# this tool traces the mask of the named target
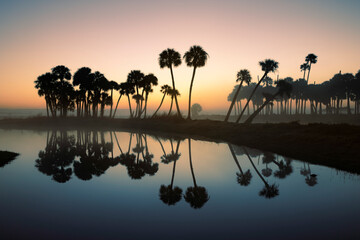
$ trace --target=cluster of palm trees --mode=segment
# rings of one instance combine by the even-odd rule
[[[234,87],[233,91],[229,94],[228,99],[231,103],[225,121],[228,121],[232,110],[235,112],[237,123],[243,116],[246,109],[248,117],[247,122],[251,122],[254,117],[258,114],[265,114],[263,115],[274,114],[288,115],[295,114],[339,114],[343,113],[350,114],[360,114],[360,70],[354,75],[350,73],[339,73],[334,75],[331,79],[320,84],[308,84],[311,70],[311,66],[317,62],[317,56],[314,54],[309,54],[305,59],[306,62],[299,67],[304,73],[304,77],[295,81],[290,76],[283,79],[278,79],[275,81],[266,75],[261,78],[258,83],[251,83],[251,76],[248,70],[244,69],[237,73],[237,81],[239,84]],[[246,105],[242,108],[242,99],[247,100]],[[346,101],[346,107],[343,107],[343,101]],[[252,112],[249,106],[251,101],[252,105]],[[242,86],[245,82],[248,86]],[[265,64],[266,60],[263,62],[259,64]],[[273,65],[275,71],[277,66]],[[307,72],[307,79],[305,77]]]
[[[139,70],[133,70],[129,73],[126,81],[119,84],[114,81],[110,81],[101,73],[97,71],[93,72],[89,67],[83,67],[79,69],[74,73],[73,78],[69,68],[62,65],[51,68],[51,71],[39,76],[35,82],[35,87],[38,91],[39,96],[44,96],[46,104],[47,115],[55,117],[59,114],[62,117],[66,117],[68,112],[77,109],[77,117],[98,117],[96,116],[104,117],[104,110],[106,106],[110,106],[110,112],[109,117],[115,117],[119,102],[122,96],[126,96],[128,100],[130,116],[132,118],[146,118],[147,114],[147,106],[149,94],[153,91],[153,86],[158,86],[158,78],[152,73],[146,75]],[[153,118],[161,107],[166,96],[171,96],[171,103],[168,115],[171,115],[174,99],[178,116],[181,117],[181,113],[178,101],[179,92],[175,87],[175,82],[173,68],[179,66],[182,62],[181,55],[173,49],[168,48],[160,53],[159,60],[160,68],[169,68],[171,73],[172,87],[164,84],[161,88],[161,93],[163,93],[163,97],[159,106],[153,115]],[[192,119],[190,110],[192,89],[196,71],[196,69],[205,65],[209,55],[199,46],[194,45],[184,54],[183,58],[189,67],[193,67],[193,71],[189,93],[189,100],[188,119]],[[113,112],[113,94],[114,90],[120,94]],[[136,101],[136,106],[134,110],[132,109],[131,98]]]

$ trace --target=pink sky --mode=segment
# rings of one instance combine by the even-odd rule
[[[162,96],[159,91],[161,85],[171,83],[169,69],[160,69],[157,59],[160,52],[168,47],[173,48],[183,54],[193,45],[200,45],[209,53],[210,57],[206,66],[198,70],[195,79],[192,102],[200,103],[205,111],[228,107],[227,96],[234,86],[236,73],[241,69],[248,68],[255,81],[257,76],[262,74],[258,62],[268,57],[279,62],[279,71],[269,76],[275,78],[277,74],[282,78],[290,76],[296,79],[302,76],[299,67],[308,53],[315,53],[318,57],[318,63],[312,67],[310,82],[320,83],[329,79],[338,71],[356,73],[360,68],[360,30],[357,25],[360,21],[358,14],[360,4],[355,1],[345,0],[342,5],[339,1],[281,1],[243,1],[136,1],[72,1],[50,2],[34,1],[33,5],[17,4],[0,6],[2,16],[0,26],[0,107],[44,107],[44,100],[38,96],[33,83],[36,78],[57,65],[66,65],[74,73],[78,68],[86,66],[104,73],[107,78],[119,82],[125,81],[129,71],[138,69],[145,73],[154,73],[159,79],[159,85],[149,99],[151,108],[155,108],[159,103]],[[192,70],[183,64],[175,70],[176,84],[181,93],[180,104],[185,111],[187,105],[188,91]],[[127,102],[122,101],[119,108],[127,108]]]

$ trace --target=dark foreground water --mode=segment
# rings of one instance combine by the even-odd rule
[[[0,168],[0,239],[45,239],[359,239],[360,215],[360,180],[358,176],[325,167],[313,165],[276,155],[245,147],[179,138],[166,138],[137,133],[80,131],[61,132],[57,131],[44,132],[9,130],[0,130],[0,149],[17,152],[22,155]]]

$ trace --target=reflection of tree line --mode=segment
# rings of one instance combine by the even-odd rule
[[[269,184],[267,180],[266,181],[264,177],[268,178],[273,174],[276,178],[283,179],[289,176],[293,173],[293,168],[291,164],[291,159],[284,157],[284,159],[280,161],[276,158],[274,154],[267,152],[264,153],[262,159],[262,163],[265,164],[265,168],[261,170],[261,174],[253,162],[253,158],[257,156],[259,161],[262,154],[259,150],[251,149],[244,147],[237,147],[237,154],[235,153],[234,146],[228,144],[230,151],[235,162],[240,172],[236,173],[237,177],[237,182],[243,186],[247,186],[251,183],[252,175],[249,169],[245,171],[241,168],[237,155],[245,155],[250,162],[255,171],[261,180],[264,184],[264,188],[258,194],[267,198],[271,198],[276,197],[279,193],[279,186],[275,184]],[[305,181],[307,185],[312,186],[317,185],[317,175],[311,173],[310,166],[307,162],[307,168],[304,162],[304,167],[300,171],[301,175],[305,176]],[[273,163],[277,167],[276,171],[272,172],[274,171],[268,166]]]
[[[48,134],[46,147],[45,150],[39,152],[39,157],[36,161],[36,166],[40,172],[52,177],[53,180],[60,183],[64,183],[70,180],[73,174],[78,178],[82,180],[90,180],[95,176],[99,177],[106,172],[106,170],[119,164],[126,167],[128,175],[131,179],[142,179],[145,175],[152,176],[158,172],[159,164],[153,161],[154,156],[150,151],[148,145],[148,139],[146,134],[136,133],[129,133],[129,142],[126,150],[122,149],[116,134],[110,133],[110,141],[106,141],[104,132],[92,131],[77,131],[76,135],[70,135],[65,131],[54,131]],[[194,186],[189,186],[185,192],[179,187],[174,185],[176,168],[176,165],[181,156],[179,152],[180,145],[186,139],[180,138],[165,139],[158,137],[154,137],[161,147],[163,154],[160,159],[163,164],[172,164],[172,173],[171,180],[169,185],[161,185],[159,191],[159,196],[162,202],[168,205],[174,205],[183,199],[194,208],[201,208],[209,200],[209,196],[205,187],[199,186],[196,180],[195,174],[193,166],[191,147],[191,139],[187,138],[189,153],[189,164]],[[252,175],[250,169],[243,169],[236,155],[245,155],[250,162],[256,173],[265,185],[258,195],[268,198],[276,197],[279,193],[278,185],[269,183],[265,178],[272,176],[281,179],[285,178],[293,172],[293,168],[290,159],[286,158],[279,161],[272,153],[264,153],[262,157],[262,163],[266,166],[260,172],[254,163],[254,158],[257,157],[259,163],[262,152],[244,147],[237,147],[229,144],[229,148],[232,155],[239,170],[237,174],[237,182],[243,186],[247,186],[251,183]],[[310,166],[304,164],[304,168],[302,168],[300,173],[305,176],[305,182],[310,186],[314,186],[317,182],[316,175],[311,173]],[[114,156],[113,151],[114,141],[120,152],[119,156]],[[167,141],[169,148],[164,147]],[[272,166],[276,167],[273,171]]]

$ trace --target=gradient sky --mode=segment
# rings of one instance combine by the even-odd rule
[[[309,82],[320,83],[329,79],[338,71],[356,73],[360,68],[360,0],[254,0],[250,1],[240,0],[199,0],[165,1],[125,0],[121,1],[69,0],[56,1],[50,0],[0,1],[0,107],[20,108],[45,107],[44,99],[38,96],[33,83],[36,78],[57,65],[66,65],[74,73],[78,68],[86,66],[104,73],[107,78],[119,82],[125,81],[129,71],[138,69],[146,73],[154,73],[159,79],[159,85],[172,84],[169,69],[160,69],[158,62],[158,54],[168,47],[173,48],[183,54],[194,44],[202,46],[210,55],[207,65],[197,71],[193,91],[193,103],[200,103],[204,110],[214,110],[228,107],[227,96],[234,86],[237,70],[248,68],[255,82],[256,76],[262,74],[258,61],[271,58],[279,62],[279,71],[269,76],[274,78],[291,76],[296,79],[302,76],[299,67],[308,53],[315,53],[318,57],[318,63],[313,66]],[[192,69],[183,64],[175,70],[175,81],[181,93],[180,104],[186,111],[189,84],[191,79]],[[161,97],[158,86],[150,97],[150,107],[154,108],[159,104]],[[120,108],[127,108],[127,101],[121,101]]]

